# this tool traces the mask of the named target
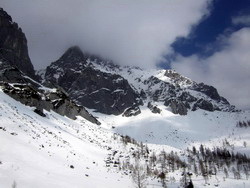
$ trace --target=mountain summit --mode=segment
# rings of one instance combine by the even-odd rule
[[[59,61],[64,63],[64,65],[70,63],[75,62],[75,63],[83,61],[85,59],[84,56],[83,52],[81,50],[78,46],[74,46],[70,48],[69,48],[63,55],[59,60]]]
[[[131,86],[126,79],[121,76],[117,74],[109,73],[95,68],[94,65],[95,64],[103,61],[96,56],[87,54],[83,54],[78,47],[72,47],[67,50],[59,59],[46,68],[45,77],[46,82],[54,84],[59,86],[65,90],[70,96],[80,104],[91,109],[95,109],[99,112],[107,114],[113,114],[117,115],[123,113],[125,109],[134,105],[140,105],[140,100],[139,95]]]
[[[197,83],[179,74],[173,70],[144,70],[137,67],[122,66],[116,65],[110,61],[102,59],[96,55],[85,54],[77,47],[71,47],[56,61],[46,68],[45,79],[47,83],[51,83],[59,86],[65,90],[75,101],[82,105],[102,113],[118,115],[124,113],[131,114],[125,110],[135,110],[139,113],[139,107],[145,104],[151,104],[159,102],[164,103],[173,113],[185,115],[190,111],[201,109],[209,111],[233,111],[234,107],[230,105],[226,99],[220,96],[215,88],[201,83]]]

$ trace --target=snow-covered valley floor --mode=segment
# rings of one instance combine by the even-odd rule
[[[131,176],[123,171],[119,171],[117,165],[107,167],[106,159],[110,156],[116,159],[119,157],[122,162],[126,159],[134,160],[131,156],[131,152],[132,144],[126,145],[116,138],[117,133],[123,135],[128,135],[136,140],[147,144],[151,151],[158,153],[163,150],[167,152],[174,151],[181,155],[187,147],[198,146],[202,143],[207,147],[211,148],[225,144],[225,138],[229,144],[226,147],[235,152],[239,152],[246,153],[249,157],[250,151],[250,136],[248,128],[236,128],[236,123],[240,120],[247,120],[250,116],[249,112],[241,113],[207,112],[199,110],[191,113],[186,116],[175,115],[168,111],[161,103],[157,106],[162,109],[161,114],[153,114],[146,107],[142,107],[142,113],[135,117],[109,116],[93,112],[94,114],[102,124],[99,126],[91,123],[80,117],[76,120],[72,120],[61,116],[53,112],[45,112],[46,117],[42,117],[35,113],[31,107],[25,106],[6,95],[0,90],[0,188],[6,188],[13,187],[15,183],[17,188],[48,188],[52,187],[69,188],[75,188],[82,187],[91,188],[134,187]],[[250,187],[250,181],[246,180],[245,176],[238,180],[234,179],[232,173],[225,180],[223,172],[218,172],[217,176],[211,177],[206,185],[202,176],[196,176],[192,177],[193,181],[195,187]],[[177,181],[168,182],[167,187],[178,187],[181,176],[181,170],[168,173],[168,179],[173,178]],[[147,178],[147,187],[162,187],[157,179]]]

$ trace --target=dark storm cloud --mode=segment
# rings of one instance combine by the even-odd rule
[[[22,28],[28,38],[29,52],[33,63],[36,69],[45,67],[52,61],[56,60],[66,49],[72,45],[79,45],[84,50],[104,56],[112,59],[120,64],[133,65],[145,67],[154,67],[161,59],[163,55],[171,52],[170,44],[173,43],[176,37],[188,35],[192,25],[198,22],[206,12],[208,0],[191,0],[187,1],[179,0],[77,0],[2,0],[1,5],[13,18]]]

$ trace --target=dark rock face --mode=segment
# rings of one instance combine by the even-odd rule
[[[122,113],[125,109],[135,104],[138,104],[137,97],[138,99],[138,94],[136,94],[125,79],[118,75],[114,75],[95,70],[91,68],[85,68],[82,72],[77,78],[77,79],[73,81],[71,88],[67,90],[70,95],[74,98],[79,97],[79,94],[73,91],[84,91],[85,95],[80,94],[80,98],[77,99],[82,105],[91,108],[97,109],[97,111],[107,114],[113,114],[117,115]]]
[[[59,114],[64,115],[72,119],[76,119],[76,116],[81,116],[93,123],[100,125],[100,122],[94,117],[90,114],[89,114],[87,110],[81,106],[78,105],[71,100],[70,100],[68,96],[66,96],[63,92],[59,91],[58,91],[54,93],[50,93],[48,97],[50,99],[53,106],[53,108],[52,109]]]
[[[198,84],[194,84],[192,88],[192,89],[196,91],[201,92],[208,96],[212,99],[219,101],[221,100],[221,98],[217,91],[214,87],[203,84],[205,83],[200,83]]]
[[[155,105],[154,105],[150,102],[149,101],[147,106],[151,111],[152,113],[156,113],[160,114],[161,113],[161,109],[159,108]]]
[[[187,92],[182,92],[184,93],[180,93],[182,94],[176,98],[179,98],[177,99],[183,102],[186,102],[191,103],[197,101],[197,98],[193,96],[189,93]]]
[[[213,106],[213,104],[211,102],[204,100],[201,99],[197,101],[194,105],[192,109],[192,111],[194,111],[198,109],[204,109],[202,110],[212,111],[219,110],[218,107]]]
[[[0,81],[4,82],[13,83],[19,83],[32,85],[32,86],[37,88],[41,86],[40,84],[26,76],[21,72],[20,73],[19,69],[8,64],[3,63],[1,64],[0,65]]]
[[[140,98],[144,99],[143,100],[147,99],[147,96],[144,90],[142,89],[140,92]]]
[[[168,99],[170,100],[166,100],[164,104],[165,105],[170,107],[172,112],[175,114],[186,115],[187,115],[187,108],[185,104],[181,101],[174,99]]]
[[[125,110],[125,113],[124,111],[123,116],[127,117],[136,116],[140,114],[141,112],[140,108],[137,106],[133,106]]]
[[[34,112],[43,117],[47,117],[46,116],[43,112],[42,110],[36,108],[34,111]]]
[[[63,54],[63,56],[59,59],[61,59],[60,63],[63,63],[63,66],[72,66],[71,63],[74,62],[76,63],[81,62],[84,60],[86,60],[88,56],[85,56],[81,50],[78,46],[74,46],[70,48]]]
[[[64,55],[57,61],[51,64],[51,66],[47,67],[45,76],[46,80],[57,85],[61,87],[75,100],[80,104],[88,108],[95,109],[99,112],[107,114],[111,114],[118,115],[124,112],[124,110],[134,105],[138,105],[140,103],[140,99],[139,94],[134,91],[129,84],[128,81],[119,75],[103,72],[92,67],[91,63],[88,63],[88,55],[83,55],[83,53],[79,52],[79,48],[74,47],[66,51]],[[95,59],[96,61],[100,61],[100,59]]]
[[[22,28],[19,28],[17,24],[13,22],[11,17],[1,8],[0,9],[0,61],[1,61],[14,67],[16,67],[20,70],[28,75],[33,78],[36,78],[33,66],[30,60],[28,53],[27,41],[25,36],[21,29]]]
[[[144,81],[144,84],[147,85],[147,89],[146,92],[149,98],[153,100],[154,101],[163,101],[167,98],[177,97],[176,96],[176,94],[178,90],[174,85],[163,81],[153,76],[150,77],[150,78]],[[156,87],[157,89],[155,90],[154,88]]]
[[[52,110],[61,115],[66,116],[72,119],[76,119],[76,116],[81,116],[91,122],[99,125],[100,123],[99,121],[90,114],[81,106],[79,106],[72,101],[67,97],[67,95],[60,91],[43,93],[42,91],[39,91],[31,86],[22,84],[14,84],[13,86],[7,83],[2,83],[3,91],[10,96],[16,100],[28,106],[34,107],[37,109],[33,110],[38,114],[42,116],[46,116],[43,112],[43,108],[44,109],[48,111]]]

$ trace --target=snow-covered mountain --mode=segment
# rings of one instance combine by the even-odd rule
[[[237,110],[225,99],[219,95],[214,87],[193,81],[179,74],[173,70],[144,70],[140,68],[116,65],[111,61],[81,51],[79,47],[73,47],[67,50],[60,59],[54,62],[43,71],[39,71],[39,76],[35,76],[31,62],[27,58],[27,45],[25,36],[7,13],[0,9],[0,137],[0,188],[15,187],[21,188],[46,187],[77,187],[99,188],[126,187],[185,187],[192,184],[196,187],[250,187],[249,177],[250,165],[250,138],[248,131],[250,124],[250,112]]]
[[[43,82],[49,85],[58,86],[62,88],[74,99],[80,104],[86,107],[94,109],[99,112],[107,114],[113,114],[117,115],[123,113],[126,109],[137,108],[137,109],[145,103],[151,103],[160,102],[171,109],[173,113],[177,114],[186,115],[188,111],[195,111],[198,109],[203,109],[209,111],[234,111],[234,107],[230,105],[226,99],[220,96],[215,88],[201,83],[197,83],[183,76],[172,70],[143,70],[138,67],[120,66],[116,65],[112,62],[90,54],[84,53],[77,47],[72,47],[64,53],[60,59],[54,62],[46,69]]]

